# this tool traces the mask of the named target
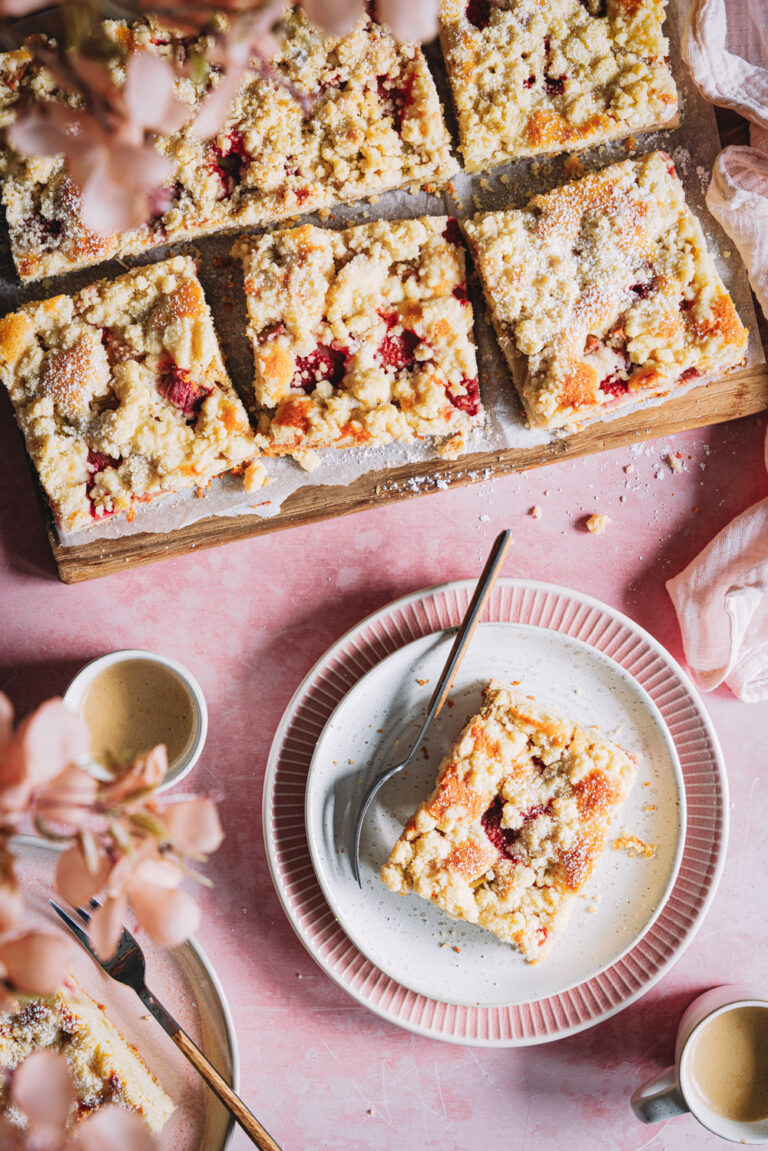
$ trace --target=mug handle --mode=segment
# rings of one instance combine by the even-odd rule
[[[689,1109],[678,1087],[676,1069],[674,1065],[667,1068],[635,1090],[630,1100],[632,1109],[637,1118],[646,1124],[668,1119],[687,1112]]]

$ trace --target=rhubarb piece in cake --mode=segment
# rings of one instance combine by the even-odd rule
[[[506,0],[442,0],[441,40],[458,116],[462,150],[468,170],[492,166],[512,158],[584,148],[668,124],[677,112],[676,88],[666,59],[669,45],[662,34],[665,0]]]
[[[531,423],[545,427],[575,426],[616,407],[671,393],[682,386],[729,370],[745,362],[748,335],[708,253],[700,224],[686,205],[683,187],[667,154],[656,152],[638,159],[622,162],[531,199],[526,208],[477,215],[466,229],[499,340]]]
[[[0,1017],[0,1070],[8,1074],[34,1052],[45,1049],[61,1053],[65,1058],[73,1079],[77,1102],[72,1117],[72,1123],[104,1105],[115,1104],[139,1114],[153,1133],[160,1131],[174,1110],[174,1104],[134,1047],[127,1042],[108,1018],[103,1008],[87,995],[79,984],[70,976],[66,988],[54,995],[45,997],[21,997],[18,1010]],[[7,1098],[7,1079],[0,1073],[0,1114],[13,1125],[23,1126],[24,1120]]]
[[[611,814],[623,802],[635,779],[635,761],[593,728],[583,728],[556,716],[501,683],[492,681],[486,690],[483,710],[469,721],[441,766],[435,790],[408,822],[380,876],[391,890],[405,894],[412,891],[455,917],[483,927],[520,950],[531,963],[544,958],[565,924],[578,894],[590,876],[607,840]]]
[[[205,487],[214,475],[245,467],[246,487],[261,486],[263,474],[248,417],[226,374],[209,310],[191,258],[176,257],[85,288],[73,296],[61,295],[25,306],[0,320],[0,376],[8,391],[31,458],[59,525],[66,531],[78,530],[119,512],[132,514],[141,502],[187,487]]]
[[[193,112],[220,78],[215,68],[196,79],[185,62],[196,53],[205,55],[206,45],[149,20],[132,25],[108,20],[103,27],[127,62],[137,52],[155,53],[185,71],[177,82],[176,97],[190,106],[190,121],[173,135],[157,137],[156,149],[172,163],[172,174],[157,200],[156,216],[144,226],[121,235],[96,235],[84,224],[78,194],[68,177],[62,157],[23,158],[6,145],[0,154],[0,168],[4,174],[3,197],[16,265],[22,279],[35,279],[197,235],[275,221],[343,201],[351,201],[406,184],[422,184],[445,180],[457,170],[434,83],[418,46],[400,43],[366,15],[344,39],[322,35],[296,7],[288,9],[277,34],[283,48],[270,71],[282,84],[251,68],[245,73],[221,131],[213,140],[201,140],[193,128]],[[57,88],[51,76],[23,49],[0,56],[0,128],[12,123],[19,105],[75,100]],[[125,83],[126,63],[112,64],[112,74],[119,87]]]
[[[339,232],[307,225],[237,242],[234,252],[242,258],[255,363],[255,396],[261,408],[260,430],[269,441],[265,453],[301,455],[309,450],[330,446],[372,445],[431,436],[461,438],[479,418],[480,404],[471,310],[466,291],[465,255],[456,221],[444,216],[402,221],[380,221]]]

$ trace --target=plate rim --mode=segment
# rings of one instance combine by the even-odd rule
[[[271,803],[282,744],[298,703],[319,670],[357,633],[372,626],[387,614],[440,593],[476,587],[476,577],[467,577],[426,586],[396,598],[362,618],[344,632],[313,664],[297,686],[282,714],[270,747],[262,789],[262,825],[269,872],[280,903],[292,928],[307,952],[332,981],[362,1006],[390,1024],[427,1038],[462,1046],[504,1049],[539,1045],[582,1032],[614,1016],[638,1000],[659,983],[690,946],[708,913],[717,891],[725,866],[730,827],[730,809],[728,776],[719,738],[698,690],[686,671],[654,636],[619,609],[585,592],[570,587],[528,577],[499,576],[496,588],[506,587],[566,595],[591,608],[608,612],[613,619],[629,627],[670,667],[687,691],[711,745],[722,796],[720,816],[722,829],[709,887],[704,895],[696,918],[686,936],[644,985],[601,1012],[595,1018],[562,1028],[554,1035],[526,1035],[519,1037],[467,1036],[444,1032],[416,1021],[396,1019],[385,1007],[370,1003],[364,994],[346,983],[315,950],[294,918],[293,910],[282,888],[272,832]]]
[[[188,946],[202,967],[215,993],[221,1012],[230,1064],[231,1087],[238,1094],[240,1089],[240,1056],[231,1008],[221,980],[206,951],[193,935],[177,947],[168,949],[172,955]],[[12,836],[11,843],[49,851],[53,854],[61,854],[69,845],[64,842],[56,842],[31,834],[20,834]],[[232,1140],[236,1126],[234,1116],[229,1113],[225,1134],[220,1151],[226,1151]],[[52,886],[51,891],[55,897],[56,891]]]
[[[673,773],[679,798],[677,840],[673,861],[661,898],[640,931],[619,953],[590,973],[561,988],[534,997],[512,1002],[476,1003],[446,998],[439,1000],[451,1006],[462,1007],[509,1008],[529,1005],[569,991],[597,977],[627,956],[656,923],[673,891],[684,856],[687,827],[687,801],[684,778],[676,746],[661,711],[643,686],[624,668],[609,656],[581,639],[552,629],[518,621],[481,620],[477,629],[488,627],[508,627],[548,632],[589,651],[617,671],[619,675],[631,681],[661,729],[671,755]],[[454,627],[440,628],[413,639],[386,655],[363,674],[340,699],[328,717],[316,741],[307,775],[304,808],[304,818],[308,845],[314,871],[325,899],[344,932],[353,944],[370,963],[391,979],[415,994],[428,998],[436,997],[408,984],[376,962],[347,930],[339,901],[329,891],[330,886],[322,879],[326,872],[318,860],[320,848],[310,830],[310,782],[320,745],[335,717],[350,695],[386,663],[418,644],[444,637],[458,630]]]

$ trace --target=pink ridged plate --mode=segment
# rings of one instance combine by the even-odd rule
[[[525,625],[584,644],[635,682],[663,723],[674,747],[684,783],[687,816],[682,858],[661,912],[618,961],[564,990],[519,1002],[476,1004],[440,999],[437,983],[434,996],[410,988],[377,966],[345,933],[325,898],[313,868],[305,825],[305,795],[311,762],[324,729],[349,690],[387,657],[424,637],[459,625],[475,585],[470,579],[412,594],[384,608],[355,627],[323,656],[296,691],[273,741],[264,787],[264,827],[269,862],[277,892],[295,931],[320,966],[355,999],[385,1019],[423,1035],[452,1042],[486,1046],[519,1046],[546,1042],[587,1028],[618,1012],[650,989],[683,953],[702,921],[719,881],[727,839],[727,784],[718,741],[696,690],[674,660],[648,633],[617,611],[583,594],[535,581],[501,579],[483,616],[487,622]]]

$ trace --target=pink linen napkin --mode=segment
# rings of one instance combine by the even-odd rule
[[[682,48],[698,88],[712,101],[735,109],[751,121],[751,147],[729,147],[719,154],[707,194],[707,206],[740,251],[762,309],[768,316],[768,36],[766,32],[766,0],[693,0]],[[698,684],[707,691],[724,682],[743,701],[768,699],[768,497],[739,515],[679,575],[666,583],[680,623],[686,659]]]

